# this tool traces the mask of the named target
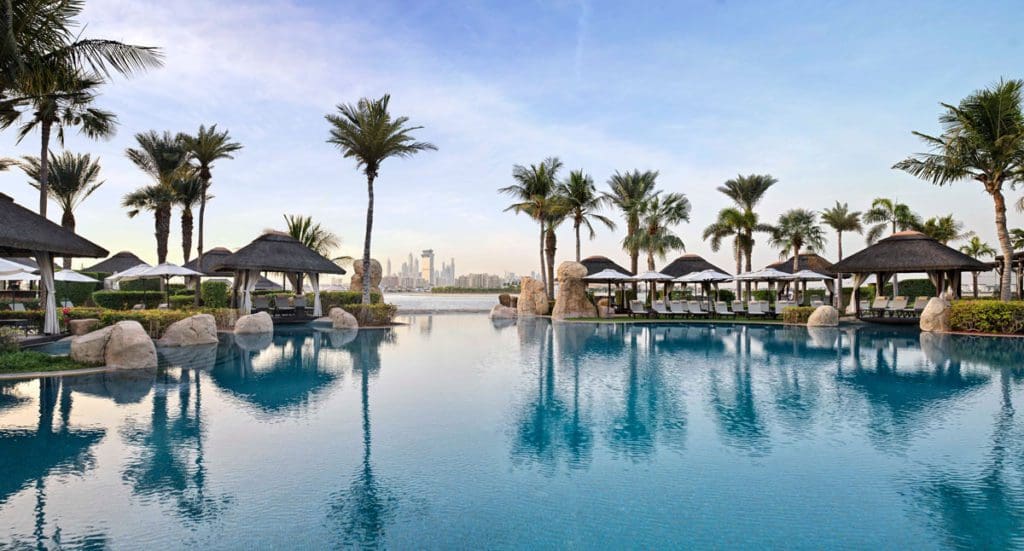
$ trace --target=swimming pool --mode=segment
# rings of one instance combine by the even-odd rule
[[[372,546],[399,548],[652,547],[919,548],[1020,547],[1024,541],[1024,434],[1014,412],[1022,406],[1022,341],[931,335],[893,328],[817,329],[778,326],[557,324],[541,319],[508,324],[465,314],[406,317],[407,326],[350,333],[298,328],[194,350],[162,350],[160,370],[5,383],[0,388],[0,537],[11,546],[214,548]]]

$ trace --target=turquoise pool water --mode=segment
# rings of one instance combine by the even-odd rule
[[[1024,546],[1024,433],[1015,412],[1023,405],[1022,341],[926,335],[894,329],[816,330],[780,327],[554,324],[542,319],[495,325],[482,315],[411,316],[401,328],[350,333],[296,329],[189,351],[161,351],[162,368],[155,372],[94,375],[1,384],[0,396],[0,547],[131,548],[319,548],[345,545],[408,548],[1008,548]]]

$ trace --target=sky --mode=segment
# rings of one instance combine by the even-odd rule
[[[119,115],[117,136],[96,142],[69,132],[66,148],[100,156],[105,184],[77,211],[78,232],[112,251],[131,250],[150,262],[156,257],[151,215],[128,218],[119,201],[125,193],[151,182],[123,156],[136,133],[150,130],[195,131],[201,123],[228,130],[245,149],[215,166],[207,222],[207,246],[241,247],[268,228],[284,228],[283,214],[308,214],[342,238],[341,254],[360,256],[365,233],[366,178],[329,143],[325,116],[341,104],[390,93],[392,111],[423,127],[414,136],[435,144],[439,150],[383,163],[376,186],[373,256],[397,268],[408,253],[431,247],[440,261],[455,257],[459,273],[539,270],[537,227],[527,217],[502,211],[512,201],[495,190],[511,183],[512,165],[537,163],[551,155],[592,175],[600,191],[615,171],[658,169],[661,190],[686,193],[693,206],[690,222],[676,228],[687,248],[731,272],[732,250],[712,251],[700,234],[729,201],[715,189],[736,174],[767,173],[778,179],[759,209],[768,223],[789,208],[825,209],[838,200],[865,211],[874,197],[898,198],[926,217],[951,213],[996,247],[992,200],[972,181],[939,188],[892,169],[893,163],[923,148],[911,130],[938,133],[939,102],[953,102],[1002,78],[1024,78],[1024,45],[1018,29],[1024,7],[1019,1],[974,3],[943,1],[869,2],[702,1],[651,3],[574,1],[477,2],[118,0],[86,0],[83,35],[161,47],[166,57],[165,67],[105,85],[96,105]],[[621,218],[619,229],[583,243],[583,255],[603,254],[626,265]],[[38,196],[19,169],[0,174],[0,190],[34,210]],[[4,156],[38,155],[40,137],[34,132],[18,145],[13,130],[0,134]],[[558,262],[573,259],[574,247],[571,223],[559,229]],[[753,253],[755,268],[780,259],[763,238]],[[177,214],[170,239],[170,262],[182,260]],[[862,236],[845,237],[847,255],[864,245]],[[824,256],[835,261],[835,237],[830,233]],[[1010,227],[1024,226],[1024,214],[1010,211]],[[50,218],[59,220],[59,210],[51,203]]]

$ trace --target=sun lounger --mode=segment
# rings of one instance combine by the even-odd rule
[[[298,295],[293,298],[293,306],[295,310],[296,314],[300,314],[305,315],[308,308],[306,301],[306,297],[303,295]]]
[[[169,310],[170,308],[168,303],[159,303],[157,307],[158,310]]]
[[[669,304],[669,308],[671,313],[678,316],[685,316],[689,314],[689,309],[686,302],[680,301],[671,301]]]
[[[763,317],[768,313],[762,309],[762,303],[759,301],[751,301],[748,303],[747,314],[750,317]]]
[[[870,310],[871,310],[873,314],[881,316],[883,315],[889,303],[888,297],[882,296],[877,296],[872,303]]]
[[[715,305],[715,311],[716,315],[726,317],[734,317],[736,313],[729,311],[727,306],[724,301],[718,301]]]
[[[889,303],[886,308],[886,313],[892,316],[898,316],[904,313],[907,307],[908,301],[907,297],[903,296],[895,296]]]
[[[859,305],[860,311],[865,312],[870,310],[870,303],[866,300],[860,300]]]
[[[145,308],[145,304],[141,303],[139,303],[132,306],[132,310],[144,310]]]
[[[652,307],[656,315],[660,316],[669,317],[673,314],[672,313],[664,302],[659,300],[657,300],[652,303]]]
[[[691,315],[704,317],[710,313],[702,308],[700,302],[696,301],[689,301],[688,304],[689,310]]]
[[[914,315],[920,315],[928,304],[930,297],[926,296],[918,296],[915,300],[913,304],[912,311]]]
[[[253,297],[252,301],[252,305],[251,312],[256,313],[270,310],[269,299],[266,295],[258,295]]]
[[[814,300],[811,302],[811,306],[816,308],[824,305],[824,302],[820,300]]]
[[[630,302],[630,306],[629,315],[631,318],[640,317],[649,317],[649,313],[644,305],[642,301],[634,300]]]

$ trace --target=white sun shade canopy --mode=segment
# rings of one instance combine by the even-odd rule
[[[674,279],[670,276],[659,272],[653,271],[648,271],[631,278],[634,281],[671,281]]]
[[[582,278],[587,281],[601,282],[616,281],[629,281],[633,280],[633,277],[613,269],[606,269],[591,275]]]
[[[55,273],[54,280],[57,281],[87,283],[98,283],[99,280],[72,270],[66,269]]]
[[[792,275],[772,268],[766,268],[761,270],[737,275],[732,279],[743,281],[766,281],[783,280]]]
[[[818,281],[835,279],[833,277],[809,270],[801,270],[789,275],[782,279],[789,280]]]
[[[731,281],[734,277],[716,270],[709,269],[704,271],[690,273],[675,279],[676,282],[689,283],[720,282]]]

